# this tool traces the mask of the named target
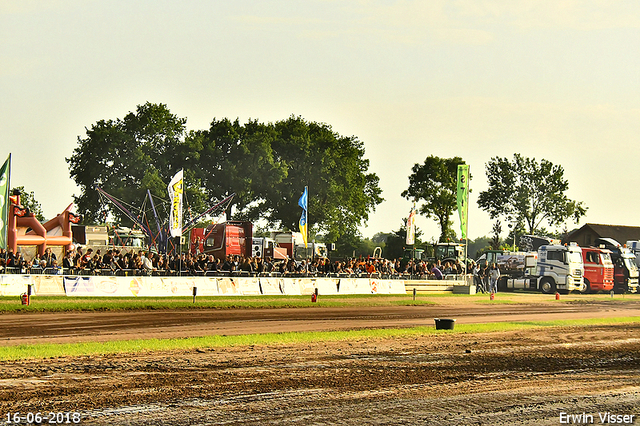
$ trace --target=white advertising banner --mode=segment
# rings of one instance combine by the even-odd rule
[[[64,285],[62,276],[48,275],[34,275],[33,278],[35,290],[35,294],[42,296],[64,296],[65,294]]]
[[[27,292],[27,286],[34,284],[32,276],[28,275],[9,274],[0,276],[0,296],[18,296],[22,294]]]
[[[338,294],[338,284],[340,280],[336,278],[319,278],[315,280],[315,285],[318,289],[318,293],[321,295],[333,295]]]
[[[284,289],[284,281],[282,278],[260,277],[259,282],[262,295],[280,295],[285,294]]]

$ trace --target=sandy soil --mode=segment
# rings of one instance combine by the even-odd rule
[[[9,413],[79,412],[84,424],[167,424],[177,425],[204,424],[387,425],[404,424],[463,425],[562,424],[563,415],[592,415],[594,424],[602,424],[600,414],[627,415],[627,423],[640,424],[640,324],[626,325],[571,327],[477,334],[440,334],[408,338],[378,339],[297,345],[272,345],[141,354],[67,358],[0,363],[0,415],[5,423]],[[541,303],[521,305],[449,305],[341,310],[326,308],[214,312],[207,311],[126,313],[22,314],[0,316],[5,325],[0,336],[3,345],[39,341],[109,340],[113,338],[237,333],[290,330],[404,326],[433,324],[433,317],[454,317],[459,322],[487,322],[508,319],[542,319],[638,315],[640,303],[594,302],[590,303]]]

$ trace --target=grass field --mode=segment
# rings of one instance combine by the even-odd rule
[[[70,356],[91,356],[113,354],[179,350],[190,350],[239,346],[268,345],[328,341],[343,341],[363,339],[385,339],[412,336],[418,337],[446,333],[484,333],[546,327],[562,327],[631,323],[640,323],[640,317],[623,317],[619,318],[609,318],[574,320],[510,322],[475,324],[461,324],[456,326],[454,330],[438,330],[430,326],[395,329],[374,329],[343,331],[309,332],[253,334],[228,336],[218,335],[177,339],[143,339],[102,342],[26,345],[0,347],[0,361],[7,361],[25,359],[43,359]]]
[[[22,306],[18,297],[0,297],[0,316],[4,313],[92,311],[156,310],[171,309],[211,309],[300,308],[366,306],[417,305],[435,304],[442,305],[465,304],[529,304],[562,303],[572,304],[640,302],[640,295],[616,295],[615,300],[608,295],[564,295],[559,301],[552,295],[524,293],[499,293],[493,301],[486,294],[468,295],[436,294],[418,295],[414,301],[412,295],[356,295],[322,296],[314,303],[306,296],[267,296],[197,297],[195,304],[190,297],[129,298],[111,297],[54,297],[32,296],[30,306]],[[213,336],[178,339],[150,339],[115,341],[103,343],[42,344],[0,347],[0,360],[12,360],[32,358],[40,359],[65,356],[88,356],[100,354],[190,349],[246,345],[275,344],[293,342],[318,341],[330,341],[369,338],[388,338],[411,335],[419,336],[441,332],[469,333],[512,330],[521,328],[640,322],[640,317],[536,322],[507,322],[483,324],[457,324],[454,331],[437,331],[432,327],[322,332],[256,334],[236,336]]]
[[[317,302],[311,302],[310,296],[198,296],[194,304],[192,297],[96,297],[32,296],[29,306],[22,305],[18,297],[0,297],[0,314],[7,312],[55,312],[78,311],[115,311],[138,310],[189,309],[230,309],[281,308],[346,307],[353,306],[388,306],[395,305],[410,306],[414,305],[471,303],[488,304],[559,303],[606,303],[613,300],[617,303],[628,301],[640,301],[640,295],[616,295],[614,300],[609,294],[582,295],[578,294],[564,295],[557,302],[554,295],[544,295],[536,293],[498,293],[493,301],[487,294],[465,295],[454,295],[450,293],[436,293],[432,294],[418,294],[414,301],[412,294],[402,295],[334,295],[320,296]]]

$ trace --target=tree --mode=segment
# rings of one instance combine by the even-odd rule
[[[194,137],[199,140],[200,154],[197,161],[190,165],[196,172],[210,200],[222,199],[233,193],[236,194],[227,210],[227,219],[231,219],[231,208],[235,205],[236,213],[235,217],[250,220],[257,220],[260,216],[267,198],[273,187],[281,183],[287,173],[286,165],[276,161],[272,146],[277,134],[273,125],[260,123],[256,120],[250,120],[243,126],[236,120],[232,122],[228,119],[213,120],[208,131],[194,133]]]
[[[327,125],[308,122],[296,116],[273,124],[250,120],[245,124],[225,119],[212,121],[208,130],[185,132],[186,119],[172,115],[165,105],[148,103],[137,107],[136,112],[127,114],[124,119],[102,120],[86,130],[88,136],[78,139],[78,146],[68,160],[71,176],[81,188],[81,195],[74,197],[80,213],[90,222],[101,222],[109,212],[127,223],[122,214],[100,198],[94,187],[100,187],[110,194],[127,203],[140,206],[148,188],[154,196],[167,199],[166,185],[178,170],[184,169],[185,196],[192,209],[199,212],[235,192],[233,219],[259,220],[263,219],[270,224],[296,230],[301,211],[297,204],[306,184],[310,192],[308,208],[311,234],[324,232],[327,242],[337,242],[342,236],[351,236],[353,241],[358,239],[358,227],[382,200],[377,175],[368,172],[369,161],[364,158],[364,146],[357,138],[340,136]],[[231,205],[227,211],[227,220],[232,218]]]
[[[100,187],[118,199],[135,206],[141,206],[148,188],[156,197],[167,198],[166,185],[174,174],[190,160],[191,153],[198,154],[193,145],[194,139],[186,140],[185,129],[186,119],[172,115],[165,105],[147,103],[137,107],[136,112],[127,114],[124,119],[108,120],[101,120],[86,130],[86,138],[78,138],[78,146],[74,150],[73,155],[66,160],[70,167],[70,174],[81,190],[81,194],[73,197],[79,211],[89,223],[102,223],[109,212],[126,223],[130,223],[117,209],[99,197],[96,187]],[[185,168],[185,194],[193,205],[202,207],[204,195],[192,178],[194,172]]]
[[[500,236],[502,231],[502,228],[500,220],[497,220],[495,224],[493,225],[492,230],[492,234],[490,242],[490,249],[493,250],[499,250],[501,244],[501,240]]]
[[[535,159],[525,158],[519,154],[514,154],[513,162],[505,158],[494,157],[486,164],[486,172],[488,180],[488,189],[479,193],[478,204],[483,210],[487,211],[492,219],[503,216],[510,223],[522,222],[530,234],[535,234],[545,220],[551,226],[558,226],[571,217],[577,222],[587,211],[582,202],[570,200],[565,193],[568,189],[568,182],[564,177],[564,172],[563,168],[544,159],[537,163]]]
[[[457,166],[466,163],[459,157],[446,159],[434,156],[428,156],[422,164],[415,164],[412,168],[412,173],[409,177],[409,188],[402,192],[402,196],[415,202],[424,201],[419,207],[419,212],[429,218],[435,218],[440,226],[441,232],[439,241],[444,242],[456,235],[451,226],[451,216],[457,208]]]
[[[11,194],[20,193],[20,204],[31,212],[35,215],[39,222],[45,222],[45,218],[43,214],[42,208],[40,204],[35,197],[34,192],[27,192],[24,188],[24,186],[20,186],[12,188]]]
[[[364,158],[364,144],[355,137],[344,137],[334,132],[329,125],[306,121],[300,117],[293,116],[288,119],[275,123],[277,138],[273,142],[273,150],[276,161],[286,167],[286,176],[280,183],[269,188],[262,206],[262,217],[272,224],[278,224],[288,229],[297,230],[301,211],[297,203],[303,192],[305,186],[309,186],[308,209],[308,217],[311,234],[319,233],[326,234],[325,242],[336,242],[343,236],[357,237],[357,227],[367,220],[370,211],[383,201],[378,176],[373,173],[368,173],[369,161]]]
[[[407,218],[403,218],[402,223],[399,229],[389,234],[388,235],[385,245],[385,249],[382,256],[388,259],[398,259],[403,257],[405,253],[405,249],[416,248],[422,248],[424,243],[421,239],[423,232],[417,226],[415,232],[415,244],[412,246],[406,244],[407,226],[406,228]]]

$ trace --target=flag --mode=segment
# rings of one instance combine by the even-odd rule
[[[305,248],[307,248],[307,217],[308,195],[308,189],[309,188],[305,187],[304,191],[298,202],[298,204],[303,210],[299,221],[299,225],[300,231],[302,235]]]
[[[8,158],[0,169],[0,248],[7,249],[7,231],[9,207],[10,165],[11,155],[9,154]]]
[[[183,184],[183,170],[180,170],[171,180],[168,186],[168,191],[171,202],[170,216],[169,219],[170,233],[171,237],[182,237],[182,206]]]
[[[415,245],[415,216],[416,214],[415,203],[410,212],[409,216],[407,220],[406,231],[406,245]]]
[[[463,164],[458,165],[457,190],[457,207],[459,214],[461,230],[461,238],[465,239],[467,238],[468,222],[468,216],[469,182],[469,165]]]

